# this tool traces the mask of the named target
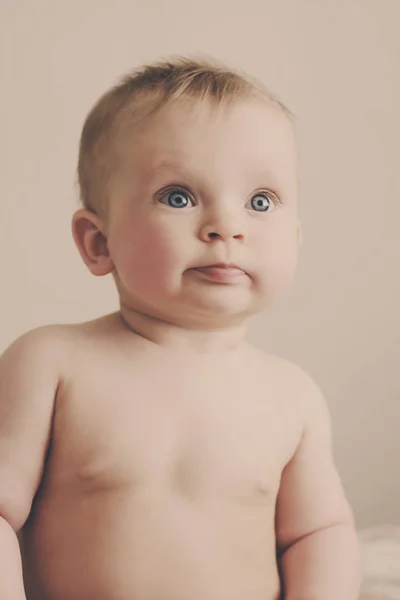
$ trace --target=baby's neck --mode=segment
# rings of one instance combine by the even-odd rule
[[[121,304],[120,311],[116,314],[127,331],[131,331],[161,348],[170,349],[179,353],[211,355],[235,354],[249,348],[249,344],[245,339],[247,328],[247,323],[221,329],[185,329],[174,324],[156,319],[133,310]]]

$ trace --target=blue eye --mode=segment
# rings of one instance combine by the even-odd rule
[[[270,212],[270,208],[272,204],[274,207],[274,202],[265,194],[257,194],[251,198],[251,205],[254,210],[258,212]]]
[[[166,194],[165,198],[168,205],[174,208],[186,208],[189,204],[193,205],[193,203],[186,192],[182,191],[174,191]]]

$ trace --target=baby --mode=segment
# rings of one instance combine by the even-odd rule
[[[73,214],[73,236],[81,256],[92,275],[112,274],[119,296],[119,311],[83,324],[44,326],[24,334],[5,351],[0,361],[0,600],[299,600],[357,600],[360,584],[360,557],[353,516],[333,461],[329,412],[317,385],[301,368],[283,358],[263,353],[244,340],[248,321],[287,291],[294,275],[301,236],[297,210],[298,163],[290,112],[258,82],[209,59],[179,58],[146,66],[125,78],[98,101],[86,119],[81,136],[78,170],[83,207]]]

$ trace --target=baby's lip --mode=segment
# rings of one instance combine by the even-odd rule
[[[218,263],[210,264],[197,267],[195,268],[198,270],[216,268],[229,270],[230,269],[243,272],[246,273],[246,271],[242,268],[236,264],[232,263],[224,263],[220,262]]]
[[[202,268],[214,267],[221,268],[227,268],[225,269],[233,268],[242,270],[240,267],[235,264],[231,263],[216,263],[214,264],[206,265],[203,267],[199,267]]]

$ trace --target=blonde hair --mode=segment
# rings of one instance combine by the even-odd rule
[[[294,116],[262,83],[246,74],[233,69],[214,59],[201,57],[201,58],[176,57],[143,66],[123,76],[118,83],[101,96],[89,112],[84,123],[80,139],[77,175],[80,199],[83,206],[89,210],[106,209],[108,192],[111,177],[118,163],[116,144],[122,134],[126,135],[130,133],[135,124],[159,112],[179,100],[208,101],[212,106],[224,108],[240,100],[253,99],[264,100],[279,107],[290,120],[294,120]]]

